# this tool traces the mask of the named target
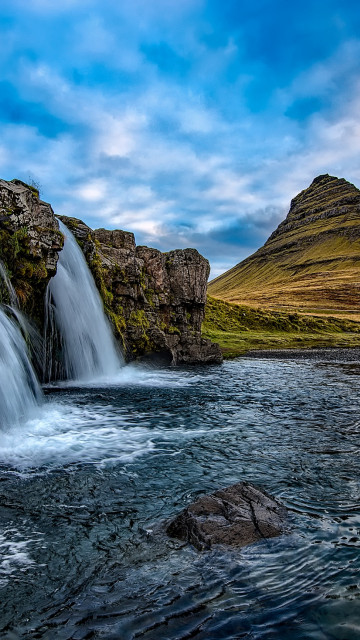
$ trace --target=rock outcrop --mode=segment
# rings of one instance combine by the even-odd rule
[[[219,346],[201,337],[201,326],[204,315],[209,264],[195,249],[176,250],[165,253],[146,247],[136,247],[133,233],[124,231],[99,229],[94,231],[78,219],[61,217],[63,221],[75,235],[86,257],[104,302],[104,306],[122,346],[127,360],[132,360],[140,356],[158,355],[173,363],[193,363],[222,362],[222,355]],[[50,205],[40,200],[38,189],[19,180],[5,181],[0,179],[0,256],[19,301],[21,309],[42,329],[44,321],[44,296],[49,279],[56,274],[57,261],[64,241],[58,221]],[[0,278],[0,302],[9,302],[7,286],[2,286]]]
[[[172,364],[185,363],[218,363],[222,361],[221,349],[212,342],[201,337],[201,327],[204,315],[209,264],[195,249],[176,250],[165,253],[143,246],[136,246],[133,233],[117,230],[91,229],[79,219],[62,217],[62,221],[74,234],[84,253],[103,299],[106,311],[122,344],[126,359],[131,360],[140,356],[159,355]]]
[[[63,237],[59,230],[58,222],[50,205],[40,200],[38,190],[18,180],[6,181],[0,179],[0,259],[6,268],[22,308],[36,323],[40,329],[43,325],[44,295],[49,280],[56,272],[58,253],[63,247]],[[2,290],[2,296],[6,301],[6,290]]]
[[[271,235],[265,244],[257,252],[209,284],[209,292],[213,296],[227,301],[271,308],[297,309],[311,312],[335,310],[358,312],[360,303],[360,191],[351,183],[326,174],[316,177],[311,185],[292,200],[289,212],[286,218]]]
[[[167,527],[167,532],[169,536],[189,542],[199,550],[208,549],[217,544],[240,547],[248,545],[263,539],[278,536],[284,531],[286,519],[286,509],[272,497],[249,483],[238,483],[209,495],[202,496],[178,515]]]

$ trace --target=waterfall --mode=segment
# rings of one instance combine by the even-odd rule
[[[17,295],[11,282],[4,264],[0,260],[0,276],[4,284],[7,291],[7,294],[9,298],[10,304],[14,309],[18,309],[19,307]]]
[[[14,320],[6,315],[4,308],[0,305],[0,428],[12,426],[29,417],[31,411],[41,402],[42,394],[37,379],[29,359],[26,344],[19,329]]]
[[[47,322],[48,326],[46,340],[51,342],[51,328],[55,324],[60,336],[62,357],[66,379],[84,381],[111,376],[118,372],[123,364],[120,354],[117,349],[110,325],[105,315],[101,299],[90,271],[82,252],[73,235],[61,221],[59,221],[60,229],[65,237],[64,247],[59,255],[56,275],[51,279],[48,287],[47,304]]]

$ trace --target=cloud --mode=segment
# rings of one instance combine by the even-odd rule
[[[360,55],[355,4],[340,10],[332,0],[315,7],[305,0],[301,12],[296,6],[280,1],[283,11],[275,15],[265,0],[259,13],[253,6],[231,0],[225,3],[196,0],[119,3],[102,3],[96,0],[53,2],[16,0],[4,10],[2,21],[2,77],[0,165],[3,178],[33,176],[42,186],[42,196],[50,201],[58,213],[80,217],[92,226],[122,227],[136,232],[137,243],[168,249],[193,245],[211,259],[215,275],[257,249],[285,215],[291,199],[318,174],[327,172],[360,182],[359,118],[360,96],[359,75]],[[313,20],[321,17],[321,28],[313,29]]]

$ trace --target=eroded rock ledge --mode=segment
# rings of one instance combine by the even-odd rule
[[[167,527],[167,532],[169,536],[189,542],[200,550],[208,549],[217,544],[241,547],[258,541],[262,539],[278,536],[284,531],[286,518],[286,509],[272,497],[258,488],[248,483],[239,483],[201,497],[181,512]]]
[[[118,338],[122,343],[126,359],[131,360],[140,356],[161,355],[168,363],[218,363],[223,360],[219,346],[201,337],[201,327],[204,317],[207,283],[210,268],[207,260],[194,249],[175,250],[165,253],[143,246],[135,246],[134,234],[120,230],[91,229],[79,219],[62,217],[62,221],[75,235],[84,253],[103,299],[106,311],[113,325]]]

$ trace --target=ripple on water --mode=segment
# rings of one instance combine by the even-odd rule
[[[190,638],[201,640],[244,638],[260,640],[357,640],[360,636],[359,598],[360,494],[358,395],[354,382],[356,364],[328,363],[245,359],[204,370],[196,368],[139,372],[135,368],[121,380],[105,381],[95,386],[47,389],[47,403],[38,415],[20,429],[1,434],[0,515],[0,546],[4,559],[3,615],[0,628],[19,637],[67,640],[71,638],[171,639]],[[289,530],[285,535],[241,550],[218,549],[200,553],[165,536],[160,524],[202,493],[242,480],[254,482],[280,498],[289,509]]]

